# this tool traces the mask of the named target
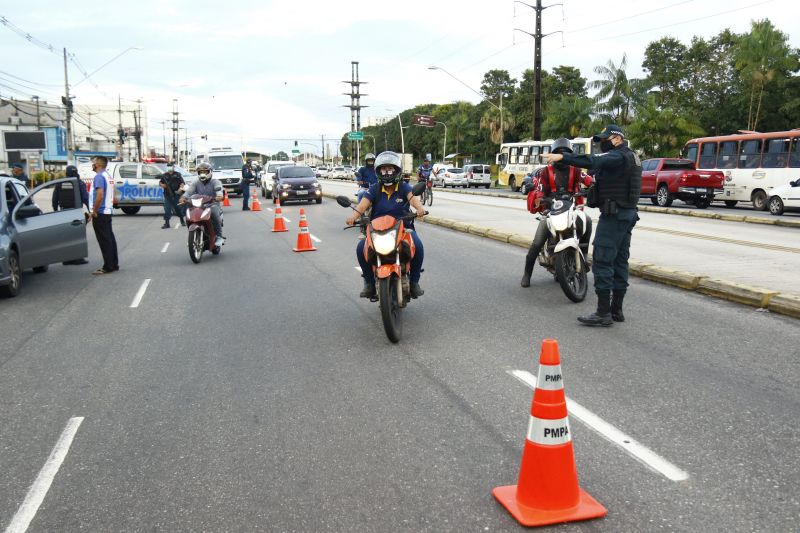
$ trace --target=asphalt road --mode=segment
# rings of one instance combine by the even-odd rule
[[[298,207],[284,207],[291,232],[271,234],[272,212],[241,213],[238,198],[226,212],[224,253],[194,266],[188,257],[183,229],[161,230],[157,209],[114,218],[122,271],[96,278],[89,273],[99,265],[98,251],[90,230],[90,266],[53,266],[47,274],[24,273],[21,296],[0,301],[3,333],[0,362],[0,527],[10,523],[71,417],[85,417],[29,526],[29,531],[516,531],[522,530],[490,494],[493,487],[516,482],[533,391],[509,372],[535,372],[540,341],[551,336],[560,342],[567,396],[689,475],[684,481],[672,481],[572,416],[572,430],[581,485],[610,510],[607,518],[569,526],[574,531],[788,531],[800,528],[800,464],[798,328],[794,320],[635,279],[630,290],[625,324],[598,330],[579,327],[574,318],[594,304],[572,305],[547,273],[537,267],[530,290],[517,286],[525,250],[421,224],[426,253],[423,296],[406,309],[404,339],[396,346],[385,340],[377,305],[360,299],[353,230],[341,231],[347,212],[330,200],[306,208],[318,252],[294,254]],[[137,308],[130,307],[145,278],[151,280]]]

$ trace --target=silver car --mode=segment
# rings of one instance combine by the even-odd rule
[[[86,221],[78,187],[83,186],[77,179],[64,179],[47,182],[29,192],[22,182],[13,178],[0,176],[0,251],[0,294],[11,297],[16,296],[20,292],[23,270],[31,268],[36,273],[46,272],[50,264],[85,258],[88,254],[86,235]],[[61,197],[72,194],[72,201],[65,201],[61,204],[79,207],[52,207],[53,190],[57,184],[61,184]]]

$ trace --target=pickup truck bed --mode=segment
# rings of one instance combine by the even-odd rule
[[[685,159],[671,158],[656,158],[643,161],[641,197],[650,197],[653,204],[665,207],[669,207],[676,198],[702,209],[707,208],[711,203],[715,195],[722,195],[724,176],[722,172],[695,169],[693,162]]]

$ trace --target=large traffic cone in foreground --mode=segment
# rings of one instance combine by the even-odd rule
[[[278,199],[275,204],[274,221],[272,232],[285,232],[289,230],[286,227],[285,222],[283,218],[280,203]]]
[[[542,344],[538,377],[531,409],[531,415],[517,485],[497,487],[493,491],[494,495],[519,523],[525,526],[537,526],[590,519],[605,516],[608,510],[579,487],[567,410],[557,340],[545,339]]]
[[[223,202],[223,207],[227,207],[231,206],[227,192],[227,190],[223,190],[224,195]]]
[[[251,204],[251,211],[262,211],[258,198],[257,194],[257,190],[254,190],[253,192]]]
[[[316,251],[317,249],[313,246],[308,228],[307,220],[304,209],[302,207],[300,210],[299,232],[296,246],[293,250],[297,252]]]

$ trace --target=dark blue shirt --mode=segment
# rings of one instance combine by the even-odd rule
[[[368,189],[377,183],[377,177],[376,172],[374,167],[369,167],[365,166],[360,169],[358,173],[359,177],[359,185],[364,186],[365,184]]]
[[[410,213],[408,197],[412,194],[412,188],[408,183],[400,182],[391,196],[387,196],[386,192],[383,191],[383,186],[379,183],[373,184],[364,195],[372,204],[372,211],[371,218],[373,219],[381,216],[388,215],[399,218]]]

